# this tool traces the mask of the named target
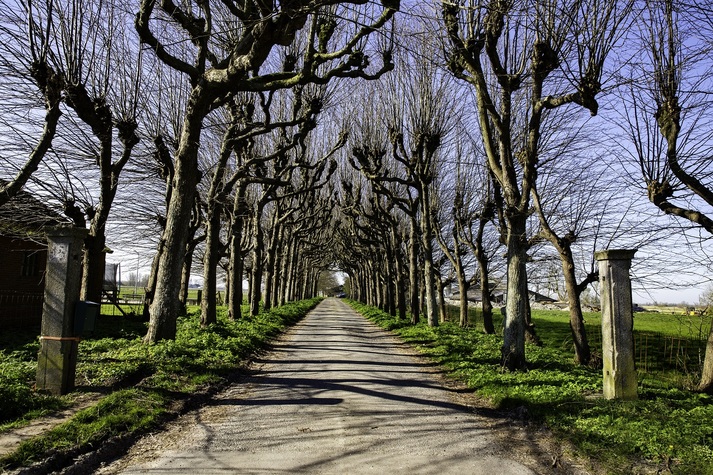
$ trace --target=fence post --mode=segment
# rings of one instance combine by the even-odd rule
[[[83,241],[87,234],[87,230],[73,227],[57,227],[48,233],[48,252],[40,343],[40,350],[38,355],[37,388],[57,395],[66,394],[74,388],[77,355],[79,338],[74,335],[74,317],[75,307],[79,297],[81,284],[82,252]]]
[[[633,318],[633,309],[629,271],[635,250],[605,250],[594,253],[599,266],[602,317],[603,392],[606,399],[637,399],[637,378],[634,361]]]

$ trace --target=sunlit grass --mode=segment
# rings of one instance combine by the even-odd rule
[[[603,400],[602,395],[602,376],[599,368],[577,366],[573,362],[571,340],[566,312],[533,312],[533,319],[544,346],[527,345],[528,372],[503,372],[500,366],[501,336],[485,335],[480,328],[463,329],[449,322],[432,329],[423,323],[415,326],[371,307],[352,302],[356,309],[381,326],[392,331],[449,370],[451,375],[468,385],[498,409],[521,408],[534,421],[549,427],[561,437],[570,440],[583,455],[597,459],[612,473],[625,474],[633,473],[643,464],[651,472],[661,471],[679,474],[713,474],[713,397],[683,389],[670,381],[650,377],[639,379],[639,401],[628,402]],[[660,329],[669,322],[664,315],[639,318],[643,329]],[[585,317],[589,325],[600,324],[593,314]]]
[[[206,328],[201,328],[197,311],[178,319],[176,339],[148,345],[141,343],[147,324],[134,318],[100,317],[95,333],[80,342],[76,383],[90,391],[102,390],[109,393],[98,405],[80,412],[69,421],[42,435],[22,443],[15,452],[0,459],[0,470],[27,464],[46,456],[49,451],[64,450],[70,447],[84,447],[87,451],[113,435],[141,432],[160,423],[166,410],[173,401],[184,399],[196,392],[223,381],[245,364],[248,358],[286,327],[296,322],[319,303],[318,298],[285,305],[238,321],[229,321],[223,308],[219,311],[218,322]],[[2,420],[7,428],[67,404],[67,399],[43,395],[32,390],[36,368],[37,338],[33,332],[26,332],[24,342],[4,342],[0,371],[0,396],[2,400]]]

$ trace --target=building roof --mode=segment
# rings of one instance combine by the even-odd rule
[[[0,235],[15,238],[44,240],[45,229],[55,226],[68,223],[68,220],[47,206],[27,191],[22,190],[6,203],[0,206]],[[0,179],[0,186],[7,182]]]

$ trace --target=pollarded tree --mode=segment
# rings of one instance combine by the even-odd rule
[[[211,183],[206,198],[206,247],[203,260],[203,273],[204,289],[201,305],[201,321],[204,326],[216,322],[216,292],[218,264],[227,246],[221,242],[222,216],[227,213],[228,199],[235,186],[243,189],[249,183],[266,179],[266,176],[256,176],[257,166],[265,167],[266,162],[283,156],[305,142],[307,134],[315,127],[315,118],[322,106],[322,98],[317,96],[311,97],[303,92],[304,86],[296,86],[293,91],[284,91],[275,101],[275,93],[234,95],[226,109],[225,124],[220,124],[224,131],[217,160],[213,168]],[[272,133],[273,137],[266,140],[274,143],[273,148],[262,155],[254,151],[254,143],[259,138],[265,138]],[[229,240],[232,233],[228,233]]]
[[[35,35],[30,41],[37,41],[40,36],[51,44],[45,59],[62,82],[62,102],[66,106],[68,119],[63,125],[61,141],[56,138],[54,146],[57,158],[50,167],[59,186],[44,186],[64,207],[65,214],[79,227],[88,227],[88,235],[84,242],[84,248],[81,299],[101,301],[106,253],[106,227],[119,185],[119,177],[139,141],[137,117],[142,108],[138,93],[141,70],[141,55],[134,37],[124,27],[129,20],[122,8],[112,2],[60,2],[53,0],[28,3],[28,34]],[[91,187],[86,184],[91,181],[97,181],[99,186]]]
[[[438,309],[436,299],[436,277],[434,265],[434,231],[433,204],[435,197],[435,181],[444,144],[454,124],[457,100],[448,77],[444,77],[433,63],[422,57],[412,57],[404,61],[398,74],[386,79],[382,99],[385,117],[384,123],[376,126],[386,129],[390,150],[373,150],[369,154],[367,149],[355,147],[353,151],[360,170],[375,185],[378,192],[387,194],[389,189],[382,184],[390,183],[400,186],[403,190],[402,194],[390,193],[389,198],[395,203],[402,203],[417,221],[417,232],[422,250],[426,316],[429,325],[438,326]],[[388,163],[384,158],[388,152]]]
[[[711,156],[713,152],[713,128],[711,122],[713,87],[713,46],[710,39],[713,32],[713,14],[696,1],[663,0],[647,2],[640,17],[641,59],[630,70],[632,78],[628,92],[624,97],[629,107],[624,109],[626,129],[633,151],[632,155],[646,186],[648,199],[666,214],[689,221],[713,234],[713,174],[711,168]],[[713,330],[709,336],[699,390],[713,393]]]
[[[551,169],[547,164],[540,168],[540,179],[532,191],[533,206],[540,225],[536,238],[545,239],[557,251],[560,263],[560,272],[564,279],[564,295],[569,305],[570,325],[575,351],[575,363],[582,365],[588,365],[591,354],[585,329],[580,296],[588,286],[598,280],[598,271],[593,258],[596,244],[604,239],[608,231],[603,223],[606,216],[611,220],[612,211],[622,212],[616,204],[616,195],[622,193],[621,189],[616,189],[617,182],[604,181],[608,171],[598,156],[587,157],[578,155],[575,150],[556,150],[555,154],[565,157]]]
[[[530,210],[530,195],[536,179],[544,115],[557,113],[557,109],[577,105],[593,114],[598,112],[596,97],[601,90],[606,58],[618,39],[620,26],[629,13],[631,3],[612,0],[554,0],[542,1],[466,0],[454,2],[442,2],[442,13],[445,30],[450,44],[449,68],[454,75],[470,84],[475,91],[479,126],[489,169],[502,190],[506,234],[508,286],[502,360],[503,366],[511,370],[525,368],[525,334],[528,309],[526,224]]]
[[[471,186],[463,172],[462,161],[463,156],[462,143],[456,145],[455,155],[456,161],[455,170],[450,170],[450,174],[445,177],[441,177],[439,189],[439,202],[436,210],[434,231],[439,247],[450,263],[458,286],[459,294],[459,323],[462,328],[469,325],[468,308],[468,293],[472,279],[466,279],[466,267],[469,267],[466,258],[468,246],[462,237],[462,230],[469,225],[473,211],[470,207],[471,203],[466,201],[466,189]]]
[[[198,180],[198,150],[205,117],[231,95],[239,92],[277,90],[311,82],[324,83],[335,77],[375,78],[392,68],[390,52],[382,49],[383,66],[373,69],[368,66],[375,62],[367,49],[369,35],[388,23],[398,8],[398,2],[384,0],[380,6],[361,0],[338,2],[329,0],[282,2],[228,2],[208,1],[188,2],[178,5],[170,1],[142,0],[136,18],[136,27],[142,40],[166,65],[183,73],[190,78],[191,89],[175,159],[174,192],[168,207],[167,224],[162,239],[165,251],[161,254],[154,300],[151,306],[151,319],[146,342],[175,337],[175,322],[180,288],[181,260]],[[278,67],[267,62],[268,58],[281,48],[300,53],[284,55],[285,61]],[[173,47],[189,42],[193,47],[191,55],[182,54]],[[355,9],[354,5],[365,5],[362,9]],[[297,34],[306,27],[306,35]]]

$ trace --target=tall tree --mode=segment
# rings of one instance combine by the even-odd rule
[[[528,309],[526,224],[530,210],[530,197],[537,175],[540,141],[544,115],[557,113],[557,109],[577,105],[595,115],[599,109],[595,96],[601,91],[603,70],[607,56],[619,37],[621,24],[628,14],[630,3],[611,0],[558,0],[540,1],[466,0],[455,2],[442,2],[442,16],[450,47],[448,67],[452,73],[472,86],[476,96],[478,120],[488,166],[502,191],[506,234],[508,286],[502,360],[503,366],[511,370],[526,368],[525,337]]]
[[[388,141],[389,150],[382,144],[375,147],[354,147],[353,153],[356,160],[354,164],[374,185],[379,193],[388,195],[391,201],[403,207],[404,211],[412,215],[414,221],[412,239],[418,236],[422,253],[426,316],[429,325],[438,326],[438,311],[436,295],[436,271],[434,263],[434,245],[435,241],[433,207],[436,197],[436,177],[444,143],[453,126],[456,110],[452,87],[447,77],[443,77],[432,62],[425,58],[411,57],[404,61],[400,73],[386,80],[386,87],[383,91],[384,122],[376,126],[385,129],[382,134]],[[378,108],[365,113],[377,113]],[[367,117],[366,121],[373,121],[374,117]],[[383,159],[388,152],[388,160]],[[412,292],[416,288],[412,283]]]
[[[711,178],[710,157],[713,152],[711,118],[713,90],[713,46],[710,39],[713,32],[713,13],[696,1],[661,0],[644,2],[645,7],[640,18],[640,58],[630,70],[632,81],[624,98],[629,106],[625,110],[624,121],[630,144],[634,160],[645,183],[648,199],[665,214],[693,223],[709,233],[713,233],[713,182]],[[699,390],[713,393],[713,330],[709,336]]]

